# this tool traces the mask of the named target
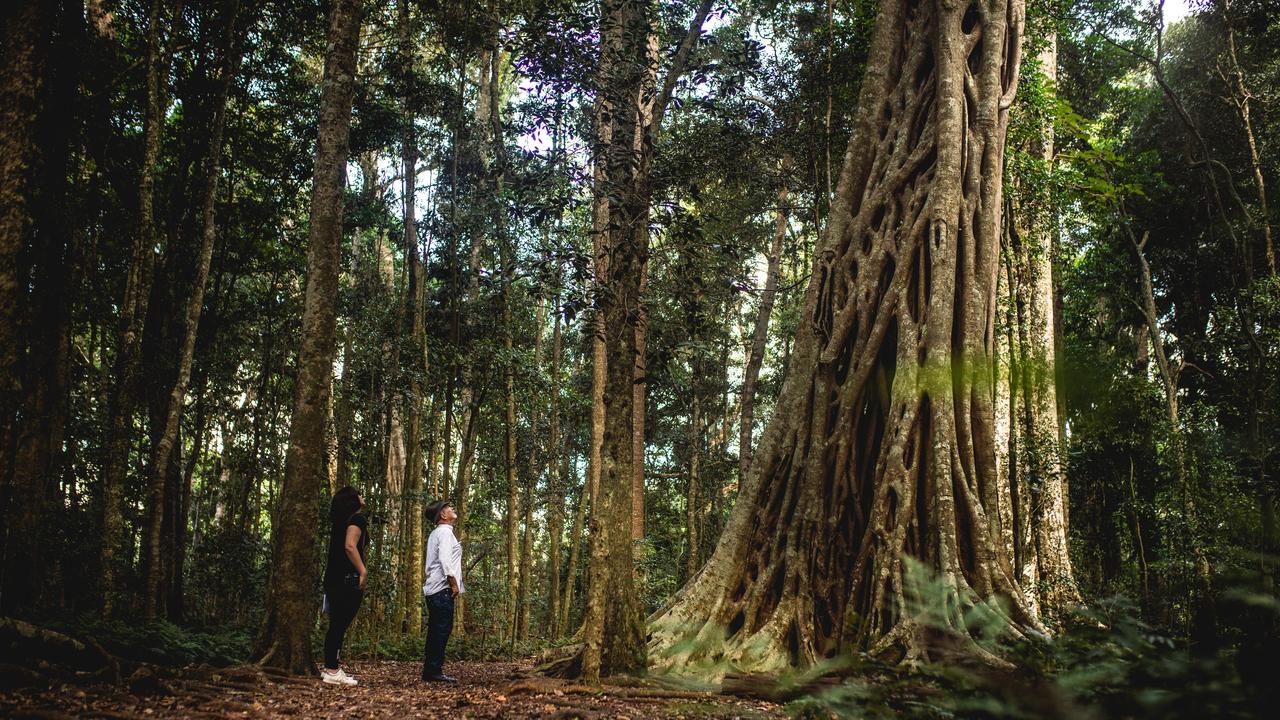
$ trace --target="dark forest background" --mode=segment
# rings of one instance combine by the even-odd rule
[[[6,85],[4,122],[34,116],[34,137],[3,160],[29,170],[33,191],[5,186],[4,310],[2,612],[69,632],[92,632],[169,660],[248,657],[262,628],[299,367],[315,138],[330,5],[308,0],[60,0],[43,4],[40,41],[23,54],[20,23],[5,15],[5,63],[38,62],[45,78],[26,102]],[[326,470],[311,485],[316,583],[329,493],[351,483],[365,496],[371,531],[369,587],[352,633],[352,652],[414,657],[420,648],[423,506],[440,497],[459,505],[469,587],[454,646],[461,657],[524,654],[566,641],[581,624],[590,518],[593,296],[591,153],[597,6],[573,0],[364,3],[346,175]],[[1280,19],[1271,0],[1193,1],[1185,17],[1165,25],[1160,4],[1090,0],[1033,3],[1006,159],[1006,194],[1047,197],[1053,279],[1054,349],[1071,560],[1082,598],[1133,633],[1124,658],[1182,658],[1168,677],[1214,676],[1248,684],[1275,653],[1280,445],[1280,291],[1273,238],[1280,141]],[[638,594],[645,615],[662,608],[714,550],[741,481],[743,410],[748,447],[770,419],[791,355],[817,239],[827,224],[876,11],[873,1],[714,3],[666,111],[655,162],[644,308],[643,502],[633,517]],[[666,63],[686,35],[696,3],[658,3],[655,53]],[[1047,161],[1033,149],[1049,126],[1057,152]],[[1043,68],[1039,48],[1056,37],[1056,67]]]

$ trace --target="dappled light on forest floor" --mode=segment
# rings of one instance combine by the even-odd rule
[[[47,687],[0,691],[0,716],[55,718],[96,717],[126,718],[307,717],[407,718],[412,717],[529,718],[559,717],[564,718],[785,718],[780,705],[764,701],[739,699],[705,692],[684,692],[606,683],[596,687],[531,676],[529,662],[450,662],[446,669],[458,678],[457,685],[423,684],[419,679],[420,663],[400,661],[354,661],[344,667],[361,684],[348,688],[322,684],[319,679],[269,677],[252,668],[193,668],[162,676],[135,677],[124,686],[102,684],[87,686],[56,684]]]

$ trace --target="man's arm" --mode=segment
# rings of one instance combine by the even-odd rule
[[[438,552],[438,542],[436,534],[433,532],[428,538],[424,554],[424,561],[423,576],[424,580],[429,576],[429,572],[433,559],[433,552]]]
[[[442,562],[453,597],[460,594],[460,581],[462,576],[461,559],[461,546],[456,537],[450,534],[451,544],[446,553],[442,553]]]

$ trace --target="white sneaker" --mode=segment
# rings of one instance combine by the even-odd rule
[[[345,685],[353,686],[358,684],[357,680],[349,676],[341,669],[334,671],[330,671],[324,668],[321,673],[322,677],[322,682],[330,684]]]

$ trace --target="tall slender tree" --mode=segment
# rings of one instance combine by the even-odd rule
[[[253,656],[258,663],[298,674],[316,674],[309,635],[315,611],[312,590],[317,574],[314,538],[315,513],[327,477],[324,442],[336,344],[336,308],[345,180],[361,18],[361,0],[333,0],[331,10],[320,104],[310,210],[306,293],[302,323],[302,340],[298,355],[298,375],[284,480],[273,525],[271,578],[268,590],[266,617]]]
[[[1014,179],[1006,200],[1007,213],[996,292],[1007,313],[998,331],[1008,334],[1008,364],[1002,340],[996,340],[996,378],[997,482],[986,484],[984,503],[999,509],[987,516],[993,536],[1002,538],[1022,588],[1033,588],[1027,595],[1027,603],[1044,619],[1052,621],[1079,598],[1067,554],[1067,486],[1059,426],[1059,404],[1056,383],[1054,264],[1055,213],[1049,183],[1054,162],[1054,131],[1052,121],[1044,117],[1036,126],[1025,152],[1029,164],[1037,170]],[[1047,96],[1054,97],[1057,59],[1056,35],[1050,34],[1037,56],[1038,80]]]
[[[219,76],[204,172],[200,217],[201,238],[193,287],[187,304],[183,339],[178,364],[178,375],[170,392],[161,435],[153,450],[148,476],[148,507],[146,539],[150,561],[147,568],[143,608],[145,617],[152,618],[164,610],[162,586],[165,565],[161,562],[165,508],[165,484],[177,439],[190,379],[217,229],[214,222],[228,95],[239,64],[240,31],[237,27],[240,11],[240,0],[231,0],[227,8],[226,31],[219,51],[218,70]],[[185,518],[173,518],[171,513],[170,522],[185,522]]]
[[[164,24],[165,0],[153,0],[148,15],[146,73],[146,96],[143,132],[143,152],[138,184],[137,232],[133,241],[128,273],[120,309],[113,385],[107,410],[106,460],[102,486],[102,538],[99,573],[100,611],[105,617],[113,614],[116,589],[116,573],[124,534],[123,495],[128,466],[128,459],[144,328],[154,267],[157,236],[154,203],[155,176],[165,119],[167,75],[161,28]]]
[[[700,4],[650,105],[644,89],[653,86],[651,37],[653,30],[653,9],[648,2],[609,0],[601,5],[602,32],[595,141],[597,236],[596,330],[604,346],[597,354],[595,372],[603,375],[602,391],[594,404],[593,446],[598,435],[600,448],[592,497],[590,570],[584,617],[583,651],[575,667],[590,681],[605,675],[643,670],[645,662],[641,613],[634,591],[632,540],[635,524],[633,501],[636,481],[635,386],[642,299],[640,293],[648,242],[647,226],[652,194],[652,170],[662,118],[711,10],[711,1]]]
[[[775,229],[767,257],[765,284],[761,290],[760,302],[753,327],[752,342],[748,351],[741,392],[739,427],[739,479],[745,479],[751,466],[755,401],[757,386],[767,344],[769,322],[776,299],[782,256],[783,243],[786,237],[789,219],[788,204],[788,189],[785,178],[791,163],[789,158],[784,157],[779,171],[783,178],[783,185],[779,191]]]
[[[550,310],[553,316],[552,345],[550,368],[550,412],[547,445],[547,470],[546,500],[548,523],[548,539],[547,594],[549,627],[548,634],[550,638],[559,638],[561,627],[560,611],[561,595],[561,554],[566,492],[562,470],[561,405],[562,319],[560,309],[560,285],[563,274],[561,264],[556,261],[555,292]]]
[[[405,415],[407,420],[403,520],[405,529],[404,558],[400,566],[404,570],[398,607],[407,614],[408,631],[415,634],[421,630],[421,602],[422,570],[419,558],[423,543],[422,497],[423,487],[422,416],[424,378],[428,369],[425,332],[426,292],[423,257],[419,244],[416,216],[418,147],[412,98],[416,97],[416,77],[414,73],[414,50],[412,17],[408,0],[398,0],[398,39],[399,71],[402,77],[402,145],[404,249],[408,271],[407,301],[410,309],[410,340],[409,387]]]

